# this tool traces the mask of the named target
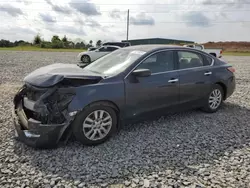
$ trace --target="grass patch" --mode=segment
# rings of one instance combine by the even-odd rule
[[[87,51],[84,49],[54,49],[42,48],[34,46],[19,46],[15,47],[0,47],[0,50],[16,51],[39,51],[54,52],[78,52]]]
[[[250,52],[224,52],[223,51],[222,56],[250,56]]]

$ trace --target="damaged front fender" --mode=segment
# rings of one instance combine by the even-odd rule
[[[76,93],[71,102],[69,103],[68,108],[68,112],[70,113],[74,113],[80,111],[82,111],[86,106],[95,102],[104,101],[111,102],[121,110],[122,110],[121,107],[124,106],[125,102],[124,95],[124,83],[119,81],[120,82],[115,82],[112,84],[98,83],[94,85],[88,85],[75,88],[76,89],[75,91]],[[116,92],[112,92],[114,88],[116,88]]]

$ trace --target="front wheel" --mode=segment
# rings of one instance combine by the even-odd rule
[[[202,109],[203,111],[211,113],[216,112],[220,107],[223,101],[224,92],[223,89],[220,85],[216,84],[212,87],[212,89],[208,97],[207,97],[205,106]]]
[[[81,58],[81,60],[82,62],[87,64],[91,63],[91,60],[89,56],[87,55],[83,55]]]
[[[100,103],[98,104],[94,104],[84,109],[76,118],[73,124],[73,133],[77,140],[81,142],[82,144],[87,145],[95,145],[100,144],[104,142],[116,131],[117,121],[117,117],[116,113],[113,108],[104,104],[106,103]]]

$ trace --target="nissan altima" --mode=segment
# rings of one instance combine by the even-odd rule
[[[116,132],[120,124],[126,120],[141,117],[145,114],[164,109],[164,112],[169,112],[192,108],[198,108],[209,113],[215,113],[220,107],[224,100],[231,96],[235,89],[235,78],[234,74],[235,70],[231,65],[213,56],[198,50],[179,46],[157,45],[139,45],[119,49],[107,55],[102,57],[84,68],[81,68],[73,64],[54,64],[39,68],[25,77],[23,86],[17,93],[14,98],[13,116],[15,128],[16,138],[30,146],[42,148],[53,147],[57,146],[61,141],[67,141],[72,135],[80,142],[85,145],[96,145],[104,142]]]

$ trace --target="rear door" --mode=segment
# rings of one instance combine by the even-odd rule
[[[147,77],[139,77],[135,78],[131,73],[125,80],[126,98],[127,108],[126,113],[127,112],[126,116],[128,117],[139,114],[149,111],[177,104],[179,101],[179,84],[178,71],[174,69],[176,69],[174,58],[174,51],[163,51],[154,54],[150,56],[141,63],[135,70],[140,69],[149,69],[151,72],[151,76]]]
[[[193,102],[201,100],[205,98],[209,93],[211,89],[212,84],[211,83],[212,68],[209,63],[207,57],[198,52],[192,51],[179,50],[175,53],[177,53],[178,61],[179,76],[180,82],[180,103]]]

